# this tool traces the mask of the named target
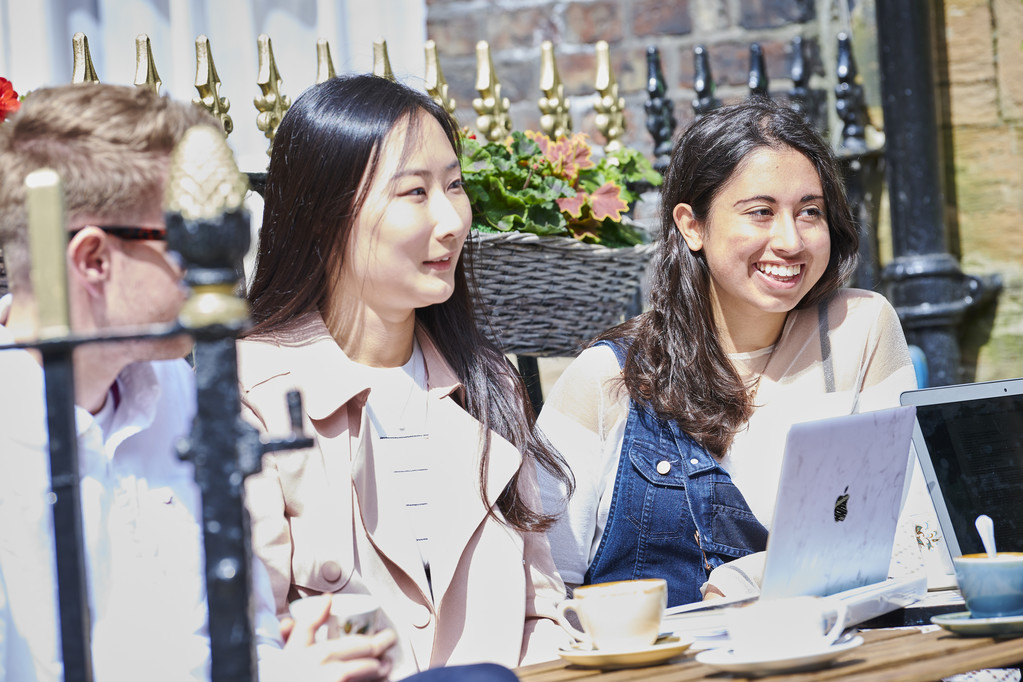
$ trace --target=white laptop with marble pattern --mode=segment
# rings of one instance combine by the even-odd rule
[[[901,407],[794,424],[788,434],[775,511],[768,540],[760,598],[778,598],[805,595],[825,596],[887,580],[894,538],[906,481],[915,419],[915,407]]]

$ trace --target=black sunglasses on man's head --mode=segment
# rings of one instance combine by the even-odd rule
[[[166,230],[163,228],[157,228],[130,226],[123,226],[111,225],[107,226],[99,225],[89,225],[72,230],[69,234],[69,240],[86,227],[95,227],[106,233],[121,239],[128,240],[147,240],[166,241]]]

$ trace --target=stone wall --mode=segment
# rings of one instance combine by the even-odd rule
[[[1006,286],[995,307],[972,317],[963,345],[965,365],[976,362],[975,380],[1016,377],[1023,374],[1023,0],[945,0],[946,30],[958,230],[963,270],[971,274],[1000,273]]]
[[[653,141],[645,129],[646,48],[658,46],[669,91],[680,127],[693,120],[693,47],[706,45],[719,98],[727,103],[740,100],[748,94],[749,44],[758,41],[765,51],[771,94],[784,97],[793,84],[789,81],[790,40],[797,35],[804,37],[813,75],[812,85],[826,96],[833,85],[835,37],[843,23],[832,0],[428,0],[427,33],[437,42],[442,66],[458,103],[460,122],[474,129],[475,42],[488,40],[497,74],[512,104],[511,115],[515,129],[539,128],[539,46],[544,39],[554,42],[559,70],[571,100],[575,128],[603,142],[594,125],[595,42],[603,39],[610,44],[613,68],[627,103],[627,144],[651,154]],[[1001,274],[1006,286],[996,305],[972,315],[963,329],[963,381],[1012,377],[1023,374],[1023,103],[1023,0],[945,0],[948,65],[954,162],[954,193],[959,209],[947,221],[958,232],[951,240],[967,274]],[[881,126],[872,0],[850,1],[855,48],[873,121]],[[887,241],[882,223],[882,260]]]

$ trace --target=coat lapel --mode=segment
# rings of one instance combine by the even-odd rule
[[[436,603],[440,604],[447,589],[451,583],[461,558],[475,533],[486,520],[488,509],[481,498],[479,477],[482,440],[482,426],[450,398],[431,401],[432,414],[427,417],[432,436],[430,445],[435,448],[435,466],[434,479],[437,483],[434,505],[435,530],[431,536],[432,548],[431,572]],[[516,447],[492,432],[486,490],[487,501],[493,506],[521,464],[521,456]]]

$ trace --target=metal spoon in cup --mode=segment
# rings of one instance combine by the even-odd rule
[[[987,514],[981,514],[976,519],[975,524],[989,559],[997,556],[993,523],[992,519]]]

